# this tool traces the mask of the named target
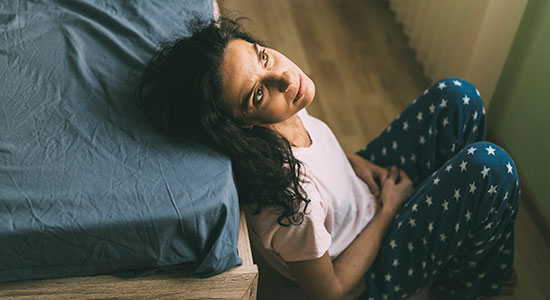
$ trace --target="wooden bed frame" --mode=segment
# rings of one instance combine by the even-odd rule
[[[205,279],[192,278],[185,276],[183,272],[169,272],[140,278],[124,279],[112,276],[97,276],[13,282],[0,284],[0,299],[120,299],[247,299],[256,299],[258,280],[258,267],[253,262],[246,220],[243,212],[241,212],[239,233],[238,252],[243,261],[242,266],[235,267],[221,274]]]

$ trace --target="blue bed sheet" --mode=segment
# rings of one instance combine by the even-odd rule
[[[242,262],[237,254],[238,228],[238,201],[229,159],[206,147],[194,143],[173,141],[158,134],[134,104],[132,94],[138,74],[157,49],[159,43],[189,33],[186,26],[191,18],[212,18],[212,1],[176,0],[111,1],[52,0],[32,1],[0,1],[0,282],[19,280],[112,273],[130,275],[150,273],[162,269],[182,268],[192,276],[205,277],[220,273]]]

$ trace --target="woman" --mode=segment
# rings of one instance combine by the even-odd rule
[[[196,23],[193,35],[165,47],[150,63],[137,90],[137,97],[142,108],[161,131],[173,137],[198,139],[231,157],[240,201],[247,214],[252,242],[259,246],[262,255],[277,271],[295,281],[311,299],[342,299],[356,294],[365,299],[402,299],[414,294],[433,280],[433,290],[448,299],[465,299],[496,295],[513,274],[513,226],[516,218],[520,191],[513,161],[501,147],[483,141],[485,114],[477,89],[462,79],[444,79],[429,88],[401,113],[383,133],[356,154],[345,155],[329,128],[323,122],[308,115],[305,109],[315,98],[315,86],[312,80],[284,55],[265,46],[241,30],[237,22],[223,19],[209,24]]]

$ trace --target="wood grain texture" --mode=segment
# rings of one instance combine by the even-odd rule
[[[0,284],[0,299],[12,299],[16,300],[33,299],[150,299],[256,299],[258,279],[258,267],[253,263],[246,221],[243,213],[241,212],[238,250],[244,265],[235,267],[219,275],[204,279],[192,278],[183,272],[166,272],[156,275],[129,279],[125,279],[112,276],[94,276],[74,278],[29,281]]]
[[[250,32],[291,59],[315,81],[317,91],[314,102],[308,107],[309,113],[325,121],[332,129],[345,151],[356,151],[380,133],[401,111],[413,99],[432,83],[423,74],[422,66],[415,61],[415,54],[408,46],[408,41],[401,28],[394,20],[393,15],[386,2],[381,0],[279,0],[275,1],[261,0],[219,0],[223,16],[247,16],[251,21],[245,23]],[[547,282],[550,274],[550,249],[525,206],[521,205],[516,226],[516,243],[515,266],[519,279],[514,295],[496,297],[503,300],[530,299],[541,300],[550,298],[550,286]],[[279,275],[258,256],[253,256],[260,269],[258,299],[305,299],[297,284]],[[426,289],[409,299],[419,300],[428,299]]]

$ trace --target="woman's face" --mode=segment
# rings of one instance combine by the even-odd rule
[[[230,42],[226,48],[221,68],[222,84],[222,95],[231,108],[234,116],[247,125],[261,125],[276,124],[284,121],[295,115],[299,111],[311,103],[315,94],[315,86],[312,80],[297,66],[282,54],[274,50],[239,39]]]

